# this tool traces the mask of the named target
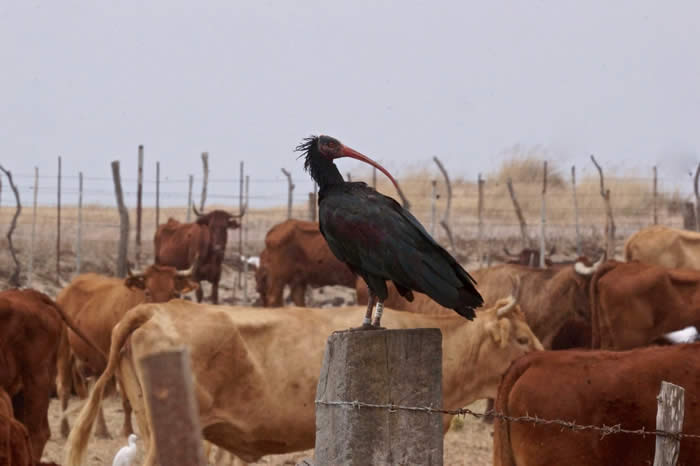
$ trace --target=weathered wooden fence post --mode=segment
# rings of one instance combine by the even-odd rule
[[[527,225],[520,206],[516,196],[514,190],[511,177],[506,180],[506,185],[514,207],[520,226],[522,249],[529,248],[529,242],[527,232]]]
[[[138,145],[138,158],[137,181],[137,210],[136,214],[137,218],[136,233],[136,238],[135,240],[136,244],[135,259],[137,264],[140,264],[141,256],[141,241],[142,219],[142,206],[143,184],[143,173],[144,151],[143,145]]]
[[[38,197],[39,168],[35,166],[34,188],[33,197],[32,226],[30,244],[28,271],[28,286],[32,286],[33,276],[34,254],[35,250],[36,232],[37,203]]]
[[[288,185],[288,198],[287,215],[287,219],[291,219],[292,215],[293,193],[295,186],[292,181],[291,174],[290,172],[283,168],[281,170],[283,174],[287,177]]]
[[[57,221],[56,244],[56,284],[59,285],[60,283],[60,251],[61,229],[61,167],[62,165],[61,160],[61,156],[58,156],[58,164],[57,187]]]
[[[244,210],[244,161],[240,161],[239,184],[239,214],[243,214]],[[238,254],[239,260],[243,255],[243,230],[239,226],[238,231]],[[238,272],[238,288],[242,289],[243,285],[242,276],[242,267],[239,267]]]
[[[700,197],[699,186],[700,168],[700,162],[696,169],[694,177],[694,185],[695,207],[696,231],[700,231]]]
[[[484,181],[481,176],[481,172],[478,175],[478,202],[477,206],[478,212],[478,223],[477,248],[479,256],[479,267],[482,267],[483,263],[483,193]]]
[[[142,358],[140,364],[144,374],[145,390],[148,403],[156,448],[156,455],[160,465],[182,465],[203,466],[207,464],[204,457],[201,429],[191,373],[189,351],[184,347],[151,354]]]
[[[8,182],[16,200],[16,209],[7,232],[6,236],[8,243],[8,248],[15,265],[15,269],[9,279],[9,283],[13,286],[18,287],[21,285],[20,280],[21,270],[21,266],[12,240],[12,236],[17,224],[17,220],[21,213],[22,208],[18,189],[13,180],[11,172],[0,165],[0,170],[8,177]]]
[[[660,431],[664,431],[672,433],[681,433],[684,419],[684,388],[662,380],[660,391],[657,397],[657,406],[656,429]],[[657,434],[655,448],[654,466],[675,466],[678,460],[680,447],[680,440],[669,436],[658,436]]]
[[[546,248],[545,242],[546,214],[546,202],[547,180],[547,162],[545,159],[543,170],[543,185],[542,189],[541,210],[540,240],[540,259],[539,264],[540,268],[545,268],[545,260]]]
[[[82,235],[82,215],[83,193],[83,173],[79,171],[79,181],[78,204],[78,220],[76,242],[76,275],[79,275],[81,272],[81,257]]]
[[[437,219],[437,213],[436,206],[438,197],[437,190],[437,180],[432,178],[431,183],[432,190],[431,191],[431,221],[430,232],[433,237],[435,236],[435,230]]]
[[[160,200],[160,164],[158,160],[156,163],[156,188],[155,211],[156,209],[155,216],[155,224],[156,230],[160,224],[159,220],[160,210],[159,198]]]
[[[209,172],[208,156],[208,152],[203,152],[201,155],[203,169],[202,192],[200,202],[200,212],[204,212],[205,205],[207,196],[207,192]]]
[[[440,220],[440,224],[446,232],[450,246],[451,251],[454,252],[455,250],[454,240],[449,223],[449,218],[451,207],[452,196],[452,192],[451,183],[447,172],[440,160],[434,155],[433,159],[445,179],[446,188],[447,192],[447,199],[446,208],[441,221]]]
[[[188,195],[186,213],[186,222],[190,224],[191,217],[191,213],[193,205],[192,194],[194,177],[190,174],[188,177]],[[203,212],[200,208],[200,213]]]
[[[658,210],[657,205],[658,189],[657,166],[653,166],[653,224],[656,225],[658,224]]]
[[[601,167],[598,163],[593,155],[589,156],[599,172],[600,184],[600,193],[605,203],[606,215],[606,225],[605,229],[606,233],[606,259],[614,259],[615,249],[615,236],[616,228],[612,211],[611,202],[610,189],[605,189],[603,172]]]
[[[119,161],[113,161],[111,164],[117,204],[120,216],[120,237],[118,250],[117,267],[116,276],[125,278],[127,270],[127,259],[129,232],[129,224],[128,211],[124,203],[119,167],[120,165]]]
[[[572,181],[572,187],[574,210],[575,231],[576,237],[576,244],[577,256],[581,257],[582,253],[582,246],[579,225],[578,205],[577,201],[576,188],[576,184],[575,165],[572,165],[571,169]]]
[[[328,338],[316,394],[316,422],[315,465],[420,464],[443,465],[443,428],[442,415],[437,413],[352,406],[353,401],[375,404],[398,404],[412,406],[442,408],[442,336],[439,329],[404,329],[400,330],[378,330],[366,332],[335,332]]]

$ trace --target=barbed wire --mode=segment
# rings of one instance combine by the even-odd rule
[[[469,415],[476,418],[496,418],[510,422],[529,423],[539,425],[553,425],[574,431],[592,431],[599,432],[602,438],[612,434],[651,435],[672,438],[679,441],[684,438],[700,439],[700,434],[694,434],[679,432],[673,432],[661,430],[647,430],[643,427],[639,429],[630,429],[622,428],[620,424],[610,426],[586,425],[580,425],[575,422],[556,419],[547,419],[529,415],[519,416],[511,416],[492,410],[488,410],[482,413],[474,411],[468,408],[452,409],[446,409],[427,407],[419,407],[390,404],[380,404],[357,401],[337,401],[315,400],[315,404],[330,406],[346,406],[358,409],[364,408],[379,409],[385,409],[391,412],[402,410],[404,411],[423,412],[435,414],[460,415],[462,416]]]

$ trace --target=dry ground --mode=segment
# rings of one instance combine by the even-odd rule
[[[463,425],[458,427],[459,422],[453,423],[453,427],[444,438],[444,466],[460,466],[464,465],[479,466],[491,465],[493,452],[492,426],[472,418],[468,417],[463,419]],[[113,439],[99,439],[93,436],[88,444],[87,466],[111,466],[113,457],[120,448],[126,445],[126,439],[120,435],[123,419],[123,413],[120,401],[115,395],[105,400],[105,414],[110,431],[113,435]],[[43,461],[53,461],[60,464],[63,459],[65,440],[61,438],[59,433],[60,415],[60,404],[58,400],[53,400],[50,406],[49,417],[52,435],[44,451]],[[313,456],[313,450],[281,455],[271,455],[263,458],[254,465],[296,465],[299,461]],[[476,411],[485,411],[485,402],[479,401],[469,407]],[[138,461],[143,459],[143,445],[140,441]],[[71,402],[71,408],[83,403],[75,397]],[[72,426],[77,415],[76,410],[69,417]],[[209,464],[214,465],[213,452]],[[226,461],[222,464],[230,464]]]

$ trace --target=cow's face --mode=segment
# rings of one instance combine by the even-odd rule
[[[130,288],[142,289],[146,298],[146,302],[156,302],[154,303],[166,302],[174,298],[178,298],[183,294],[195,290],[198,286],[198,284],[174,268],[169,266],[150,265],[144,273],[136,273],[131,275],[125,279],[125,285]]]
[[[197,218],[197,223],[201,225],[206,225],[209,227],[211,239],[211,248],[216,255],[223,256],[226,247],[227,239],[227,228],[235,229],[240,227],[238,221],[228,212],[221,210],[215,210],[209,213],[201,215]]]
[[[540,341],[534,334],[526,322],[523,313],[512,297],[498,301],[493,308],[478,312],[477,321],[483,318],[484,333],[479,351],[479,356],[484,358],[488,368],[489,376],[485,382],[482,394],[486,397],[495,397],[501,378],[514,360],[530,352],[544,349]]]

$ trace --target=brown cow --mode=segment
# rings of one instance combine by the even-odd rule
[[[169,266],[151,265],[143,272],[129,272],[129,276],[125,279],[109,277],[91,273],[79,275],[58,294],[57,302],[72,319],[79,328],[105,353],[109,351],[112,329],[128,310],[139,304],[147,302],[165,302],[197,288],[197,284],[189,279],[193,270],[179,271]],[[62,334],[58,362],[58,394],[61,401],[63,413],[61,424],[61,432],[64,437],[68,437],[69,427],[68,420],[65,416],[71,392],[74,368],[80,367],[80,371],[92,375],[99,375],[105,370],[106,362],[98,357],[71,331]],[[125,436],[132,432],[130,408],[125,402],[125,421],[123,429]],[[96,434],[101,437],[110,437],[101,411]]]
[[[672,228],[658,225],[642,229],[628,238],[624,246],[625,261],[637,261],[649,263],[671,268],[681,268],[685,267],[700,270],[700,233],[691,231]]]
[[[584,257],[573,265],[558,265],[545,269],[536,268],[513,264],[502,264],[487,268],[475,270],[471,273],[477,283],[477,287],[483,298],[486,306],[495,304],[498,300],[512,293],[515,286],[518,302],[528,323],[546,349],[564,349],[578,347],[591,347],[591,322],[589,306],[589,285],[591,276],[602,263],[602,258],[590,267]],[[388,283],[389,296],[385,302],[385,306],[392,309],[428,314],[452,313],[423,294],[415,292],[413,302],[408,301],[399,295],[393,286]],[[356,286],[358,304],[366,304],[368,298],[367,287],[362,279],[357,279]]]
[[[657,398],[662,380],[686,387],[683,432],[700,433],[700,396],[697,390],[700,380],[697,369],[700,365],[700,343],[646,348],[622,352],[572,350],[568,351],[531,353],[516,361],[506,373],[499,388],[495,410],[509,416],[525,416],[572,421],[580,425],[619,426],[624,429],[653,431],[656,427]],[[605,436],[595,431],[573,431],[557,425],[536,425],[525,422],[509,422],[496,419],[494,433],[494,466],[539,466],[650,465],[654,461],[655,435],[612,434]],[[679,465],[697,464],[700,457],[700,443],[695,439],[684,439],[681,443]]]
[[[314,287],[337,285],[355,288],[355,276],[348,267],[334,256],[320,232],[318,223],[298,220],[288,220],[272,227],[268,232],[265,239],[265,248],[260,256],[260,265],[256,272],[256,289],[260,295],[262,305],[266,307],[278,307],[283,305],[283,293],[285,285],[289,285],[294,304],[301,307],[305,306],[305,293],[307,285]]]
[[[648,263],[608,261],[597,271],[592,280],[591,293],[593,340],[593,348],[623,350],[647,345],[664,334],[690,326],[700,326],[700,271],[692,269],[671,269]]]
[[[246,461],[252,462],[264,455],[304,450],[313,447],[315,436],[314,401],[327,337],[334,331],[352,326],[366,312],[363,307],[337,308],[332,311],[313,308],[269,308],[208,306],[182,301],[172,301],[164,304],[142,305],[130,311],[115,329],[108,368],[96,384],[69,438],[65,465],[72,466],[80,464],[107,378],[116,370],[134,407],[139,429],[148,448],[145,464],[153,464],[155,457],[140,371],[133,372],[142,356],[173,346],[184,345],[190,348],[191,364],[199,408],[200,422],[205,439],[227,449]],[[502,375],[513,360],[530,351],[541,349],[539,342],[530,330],[512,298],[507,298],[489,310],[480,310],[478,318],[471,322],[458,315],[430,316],[385,310],[383,323],[389,328],[441,328],[443,337],[442,398],[447,407],[462,407],[477,399],[495,395]],[[121,351],[130,336],[129,351]],[[444,417],[445,427],[449,427],[449,417]]]
[[[79,333],[82,338],[89,341],[85,336],[50,298],[42,293],[29,289],[13,289],[0,292],[0,386],[12,399],[14,417],[26,427],[30,441],[33,460],[38,462],[42,455],[46,442],[51,435],[48,420],[49,395],[54,387],[56,375],[56,360],[61,334],[65,327],[64,322]],[[92,345],[92,351],[104,358],[104,354],[96,346]]]
[[[242,217],[245,211],[237,215],[221,210],[215,210],[205,214],[199,213],[193,205],[197,220],[193,223],[182,223],[170,217],[167,223],[159,225],[154,236],[155,263],[174,267],[179,270],[185,270],[191,267],[198,259],[198,264],[192,278],[197,282],[206,281],[212,284],[211,300],[214,304],[218,304],[218,291],[222,270],[222,265],[226,248],[228,228],[235,229],[241,227],[236,219]],[[198,303],[203,300],[203,291],[200,285],[196,292]]]
[[[0,465],[31,466],[35,464],[33,460],[28,432],[24,425],[14,418],[13,406],[9,396],[4,389],[0,387]]]

